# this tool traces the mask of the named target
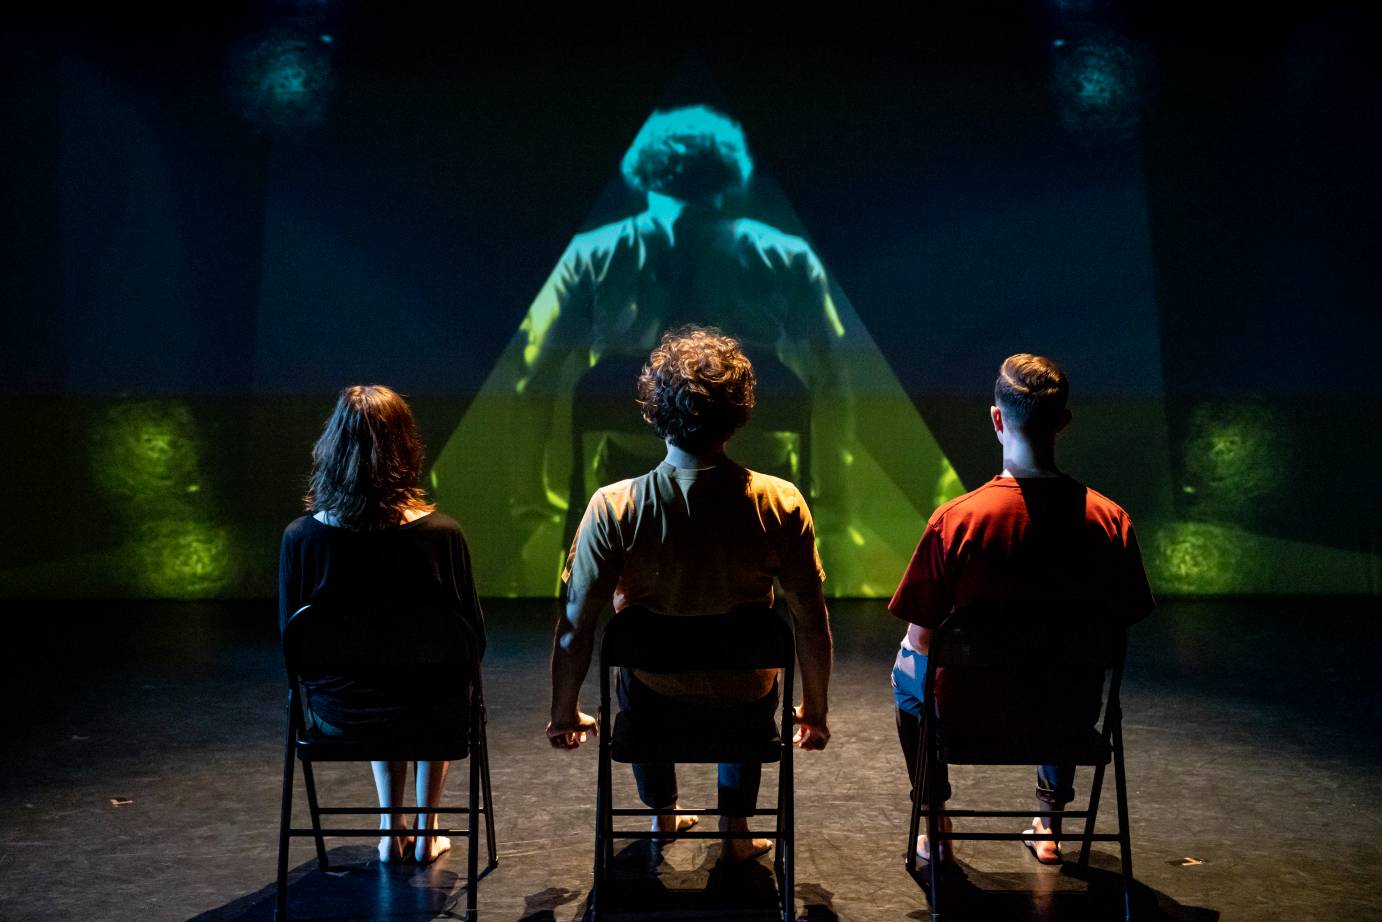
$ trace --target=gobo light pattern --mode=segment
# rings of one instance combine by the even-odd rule
[[[117,520],[123,523],[129,551],[126,571],[136,591],[145,596],[183,598],[213,596],[227,585],[233,573],[233,549],[227,530],[215,525],[207,507],[210,500],[201,486],[200,444],[191,410],[179,401],[140,401],[114,405],[92,429],[91,458],[94,480],[109,499]]]

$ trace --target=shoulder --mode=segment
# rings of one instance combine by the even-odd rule
[[[286,526],[283,532],[282,541],[284,546],[300,543],[323,526],[314,519],[311,514],[305,514],[295,519]]]
[[[796,266],[809,271],[819,269],[820,263],[810,244],[802,237],[788,233],[762,222],[742,217],[734,222],[734,238],[739,247],[750,251],[772,264],[784,266]]]
[[[455,535],[463,537],[463,530],[458,522],[454,518],[439,510],[435,510],[411,522],[409,526],[419,533],[430,534],[442,534]]]
[[[810,514],[806,499],[797,486],[789,480],[744,468],[743,471],[749,493],[760,502],[789,514]]]
[[[652,488],[651,480],[655,472],[651,472],[640,476],[619,481],[598,488],[591,497],[589,507],[597,515],[603,517],[621,518],[631,511]]]
[[[1118,526],[1121,530],[1131,526],[1131,517],[1121,506],[1110,498],[1091,487],[1085,486],[1086,496],[1086,517],[1090,519]]]
[[[996,482],[996,477],[977,488],[952,499],[936,508],[928,520],[928,526],[940,529],[948,522],[978,517],[990,511],[995,503],[1000,503],[1007,498],[1008,487]]]
[[[631,245],[639,235],[636,218],[627,218],[573,235],[567,250],[565,260],[582,264],[595,264],[601,262],[618,249]]]

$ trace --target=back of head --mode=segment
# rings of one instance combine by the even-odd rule
[[[702,201],[745,186],[754,168],[740,124],[706,106],[691,106],[672,110],[654,112],[639,132],[622,161],[622,174],[631,188],[644,193],[655,192],[690,201]]]
[[[1062,369],[1050,358],[1024,353],[1010,356],[1002,363],[994,386],[994,403],[1000,408],[1007,423],[1027,435],[1052,435],[1061,428],[1065,421],[1065,412],[1069,391],[1068,381]]]
[[[757,396],[754,369],[736,339],[722,334],[718,329],[688,325],[665,333],[643,368],[638,384],[638,397],[643,417],[662,438],[691,453],[715,449],[747,422]]]
[[[313,449],[313,464],[306,504],[309,511],[329,514],[339,526],[366,531],[398,525],[405,509],[431,510],[419,483],[424,461],[423,448],[415,420],[406,401],[392,389],[381,385],[360,385],[344,388]]]

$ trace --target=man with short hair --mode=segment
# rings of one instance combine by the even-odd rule
[[[931,634],[951,612],[986,603],[1054,602],[1101,605],[1130,624],[1148,615],[1154,606],[1130,517],[1116,503],[1060,472],[1055,459],[1056,436],[1069,424],[1068,381],[1063,371],[1049,358],[1017,353],[1002,362],[989,415],[1003,454],[1003,471],[986,484],[939,507],[932,515],[888,609],[910,625],[895,662],[892,679],[899,736],[915,791],[924,677]],[[1074,765],[1046,765],[1037,770],[1037,810],[1062,810],[1073,798]],[[1038,862],[1055,865],[1061,860],[1058,840],[1024,841]],[[1059,817],[1047,823],[1037,816],[1027,834],[1060,834]],[[931,788],[941,802],[951,795],[944,773]],[[1031,682],[1039,688],[1053,680],[1034,662]],[[919,858],[931,860],[925,835],[917,843]],[[951,857],[941,848],[940,860]]]
[[[725,456],[726,443],[747,420],[755,401],[755,372],[736,341],[712,328],[688,326],[665,334],[643,368],[637,387],[643,416],[665,443],[666,459],[649,473],[600,488],[591,499],[574,539],[563,578],[565,608],[557,623],[551,663],[553,691],[548,737],[555,748],[576,749],[598,725],[579,709],[579,690],[590,664],[598,615],[611,600],[616,611],[635,605],[660,614],[691,617],[726,613],[748,606],[772,606],[775,580],[780,584],[794,622],[804,703],[797,709],[795,741],[805,749],[822,749],[828,742],[827,693],[831,664],[831,638],[811,515],[803,496],[791,482],[742,468]],[[702,721],[756,727],[770,724],[778,702],[777,669],[656,674],[622,668],[618,688],[621,708],[657,723],[657,715],[685,716],[691,706]],[[719,765],[720,831],[745,832],[755,807],[762,765],[753,763]],[[674,832],[694,824],[695,818],[676,815],[678,793],[675,768],[671,763],[635,763],[633,768],[641,800],[651,809],[668,811],[653,818],[653,832]],[[748,860],[769,850],[770,839],[725,838],[721,855],[727,860]],[[679,732],[696,733],[694,722]]]

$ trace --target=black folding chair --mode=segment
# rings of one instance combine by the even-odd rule
[[[323,837],[436,836],[467,837],[467,920],[475,919],[477,879],[497,866],[485,716],[476,641],[469,628],[453,615],[425,610],[389,613],[387,618],[353,605],[305,605],[291,616],[282,638],[289,683],[288,722],[283,775],[275,918],[288,920],[287,887],[289,841],[294,837],[314,837],[319,869],[329,867]],[[467,807],[408,807],[388,809],[373,806],[320,807],[318,801],[312,764],[328,761],[456,761],[470,757],[469,801]],[[415,737],[382,739],[326,736],[309,726],[303,713],[315,681],[323,678],[350,693],[366,689],[376,694],[430,697],[433,703],[417,723],[428,728]],[[322,828],[322,815],[381,815],[392,812],[419,814],[466,814],[468,822],[465,829],[405,830],[390,832],[374,828]],[[294,758],[301,762],[312,827],[292,827]],[[483,873],[479,872],[476,826],[483,814],[488,861]]]
[[[594,881],[589,902],[595,919],[603,918],[614,839],[731,838],[768,838],[776,841],[774,864],[784,922],[792,922],[794,906],[794,818],[792,764],[792,736],[795,645],[791,627],[786,620],[765,606],[740,609],[721,615],[690,617],[667,616],[632,607],[617,613],[605,627],[600,649],[599,761],[597,791]],[[740,763],[744,762],[779,763],[777,807],[767,810],[754,809],[752,816],[775,816],[774,832],[727,833],[704,831],[664,832],[615,830],[614,817],[649,817],[669,811],[681,815],[722,815],[719,809],[685,808],[671,811],[613,806],[612,762],[616,762]],[[715,726],[701,726],[690,736],[683,727],[636,724],[622,711],[611,724],[610,670],[626,666],[653,673],[671,673],[695,670],[733,670],[781,668],[781,719],[779,733],[763,738],[750,738],[737,733],[716,733]]]
[[[924,686],[924,711],[907,851],[906,868],[915,875],[917,867],[916,841],[923,816],[930,845],[929,898],[933,922],[941,919],[940,843],[952,840],[1056,840],[1054,833],[1025,835],[1020,832],[945,832],[940,828],[944,818],[1010,818],[1035,816],[1085,820],[1083,833],[1062,832],[1059,839],[1082,841],[1078,867],[1087,868],[1092,841],[1116,841],[1120,844],[1124,919],[1130,919],[1133,873],[1119,695],[1126,649],[1126,625],[1104,608],[1025,603],[977,607],[952,613],[932,636]],[[996,765],[1072,764],[1095,767],[1087,810],[952,810],[935,804],[936,780],[941,764]],[[1105,767],[1113,761],[1118,825],[1117,833],[1094,833]],[[1048,689],[1057,707],[1032,707],[1032,687]],[[1041,676],[1034,674],[1034,663],[1042,664]],[[1102,727],[1095,728],[1102,710]]]

